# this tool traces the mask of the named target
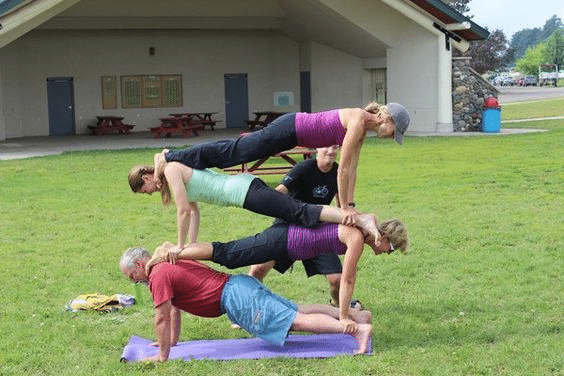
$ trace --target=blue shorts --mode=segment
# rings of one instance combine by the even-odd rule
[[[273,344],[283,346],[298,311],[298,305],[272,292],[255,278],[248,275],[241,274],[230,277],[223,290],[221,300],[222,311],[228,316],[230,320],[251,334]]]

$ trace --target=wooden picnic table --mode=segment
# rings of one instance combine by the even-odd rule
[[[193,113],[172,113],[168,116],[177,117],[186,117],[190,118],[193,124],[201,124],[204,129],[207,124],[212,130],[214,130],[214,127],[218,121],[211,117],[219,112],[195,112]]]
[[[292,167],[298,163],[292,156],[303,156],[303,160],[311,158],[317,151],[314,149],[303,147],[295,147],[295,148],[266,157],[250,163],[244,163],[239,167],[233,167],[224,169],[223,171],[233,174],[242,173],[250,173],[256,175],[261,175],[284,174],[290,171]],[[267,160],[274,157],[275,158],[280,158],[287,162],[287,164],[279,165],[263,165]]]
[[[123,122],[124,117],[116,116],[97,116],[97,125],[89,125],[88,127],[92,132],[93,135],[100,135],[112,133],[127,134],[131,134],[131,131],[135,125],[125,124]]]
[[[165,137],[169,137],[174,134],[179,134],[184,137],[190,137],[199,135],[198,131],[203,129],[203,126],[200,124],[193,124],[191,118],[187,117],[165,117],[159,119],[161,123],[159,127],[149,128],[155,138]]]
[[[257,126],[264,127],[280,116],[281,116],[287,113],[285,112],[263,111],[254,111],[255,119],[246,121],[247,124],[250,130],[254,129]]]

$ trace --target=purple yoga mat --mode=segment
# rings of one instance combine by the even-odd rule
[[[285,346],[281,347],[271,344],[259,338],[191,341],[178,343],[175,347],[171,348],[169,359],[184,359],[185,361],[203,359],[220,360],[243,359],[253,359],[279,357],[287,357],[304,358],[311,357],[320,358],[333,357],[339,355],[351,355],[359,347],[353,337],[343,334],[319,334],[317,335],[290,335],[287,339]],[[133,336],[125,347],[121,359],[125,362],[133,362],[158,354],[159,348],[150,346],[153,341],[139,337]]]

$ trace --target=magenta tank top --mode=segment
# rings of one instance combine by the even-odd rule
[[[315,228],[306,228],[294,225],[290,225],[288,229],[288,255],[293,260],[303,260],[317,256],[321,254],[342,254],[346,253],[346,245],[339,241],[338,234],[338,224],[334,223],[324,223]]]
[[[297,142],[298,146],[308,147],[312,148],[327,147],[334,145],[342,145],[346,130],[341,123],[339,116],[339,109],[315,113],[304,113],[300,112],[295,114],[295,127],[297,138]]]

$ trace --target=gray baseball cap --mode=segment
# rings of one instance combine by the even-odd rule
[[[402,144],[403,140],[403,136],[405,132],[408,127],[410,120],[409,114],[403,105],[396,103],[388,103],[386,107],[394,122],[395,126],[394,139],[398,144]]]

